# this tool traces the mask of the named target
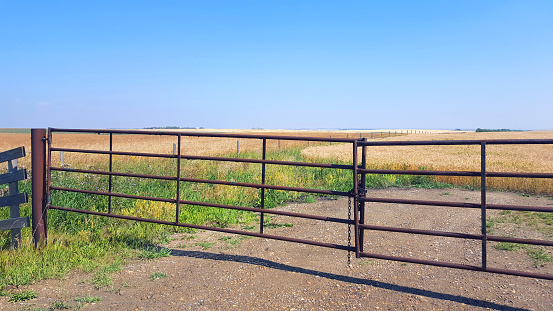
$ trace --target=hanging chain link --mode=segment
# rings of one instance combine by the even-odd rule
[[[348,223],[348,247],[351,247],[351,223]],[[348,197],[348,220],[351,220],[351,197]],[[347,263],[349,268],[351,265],[351,251],[348,251],[348,261]]]

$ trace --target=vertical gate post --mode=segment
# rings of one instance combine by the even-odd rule
[[[46,242],[47,234],[47,230],[46,221],[47,217],[46,212],[46,205],[47,201],[44,190],[45,188],[45,175],[46,171],[45,167],[46,147],[46,129],[31,129],[31,141],[32,179],[32,231],[33,241],[36,247],[40,244]]]
[[[486,221],[487,223],[486,208],[487,208],[486,204],[486,143],[482,141],[481,146],[481,222],[482,244],[482,268],[485,272],[487,269],[487,238]]]
[[[356,139],[353,143],[353,185],[354,207],[354,214],[355,248],[356,258],[360,258],[359,233],[359,203],[358,196],[359,192],[358,185],[358,164],[357,155],[358,143]]]
[[[366,194],[365,186],[366,188],[366,174],[361,172],[361,177],[359,191],[359,195],[365,198]],[[360,215],[360,219],[359,221],[361,225],[365,223],[365,201],[359,203]],[[362,147],[361,166],[362,169],[366,169],[366,156],[367,146],[363,145]],[[364,241],[364,229],[360,229],[359,244],[360,242],[360,251],[362,252],[364,251],[363,247]],[[362,138],[361,141],[366,141],[366,138]]]
[[[261,174],[262,179],[261,184],[265,186],[266,180],[266,163],[262,163],[262,170]],[[265,207],[265,188],[261,188],[261,207],[259,208],[264,209]],[[263,234],[264,232],[264,213],[260,213],[260,233]],[[267,142],[265,138],[263,140],[262,149],[263,147],[262,155],[262,159],[266,161],[266,146],[267,146],[266,142]]]

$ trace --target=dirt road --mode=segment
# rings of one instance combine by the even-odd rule
[[[347,252],[338,250],[258,238],[246,239],[225,234],[204,231],[193,234],[178,234],[166,247],[172,249],[172,256],[148,261],[132,261],[123,266],[122,270],[112,275],[115,285],[97,290],[90,281],[93,275],[71,274],[64,280],[46,280],[21,289],[35,289],[39,297],[23,303],[8,303],[4,296],[0,302],[0,310],[49,310],[55,303],[76,306],[75,297],[96,296],[102,300],[82,306],[83,310],[489,310],[553,310],[553,281],[542,280],[363,258],[351,260],[351,266],[347,266]],[[371,232],[365,235],[365,251],[408,257],[479,265],[481,260],[481,245],[480,241],[402,234]],[[479,233],[480,211],[455,208],[419,206],[403,206],[391,204],[367,204],[367,222],[373,224],[470,233]],[[293,227],[280,227],[268,229],[269,233],[347,245],[347,226],[279,216],[272,220],[276,223],[293,223]],[[371,191],[369,195],[373,196],[468,202],[478,202],[479,192],[456,189],[384,189]],[[537,269],[525,250],[511,251],[496,250],[492,244],[488,246],[489,266],[553,274],[553,262]],[[284,210],[347,218],[347,199],[335,200],[321,200],[314,203],[290,205],[280,208]],[[489,192],[488,203],[552,206],[553,200],[546,198],[526,197],[513,193]],[[495,234],[520,235],[530,238],[545,238],[538,233],[512,223],[494,225]],[[166,277],[150,280],[155,272],[164,273]],[[489,219],[496,216],[490,211]]]

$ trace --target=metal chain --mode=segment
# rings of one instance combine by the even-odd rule
[[[348,247],[351,247],[351,223],[348,223]],[[348,197],[348,220],[351,220],[351,197]],[[348,260],[347,262],[349,268],[351,265],[351,251],[348,250]]]

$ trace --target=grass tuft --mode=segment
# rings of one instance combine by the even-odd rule
[[[92,296],[89,294],[87,294],[87,296],[75,298],[75,301],[79,303],[83,303],[87,304],[88,303],[97,302],[101,300],[101,298],[97,296]]]
[[[153,260],[164,257],[168,257],[171,256],[171,250],[167,248],[150,247],[152,248],[147,248],[142,250],[138,256],[138,258],[148,260]]]
[[[149,278],[149,279],[153,281],[153,280],[162,279],[160,278],[165,278],[167,275],[161,272],[156,272],[152,274]]]
[[[39,296],[33,291],[35,290],[25,290],[27,291],[23,291],[14,293],[11,294],[11,299],[10,297],[9,302],[18,302],[30,300],[35,298]]]

